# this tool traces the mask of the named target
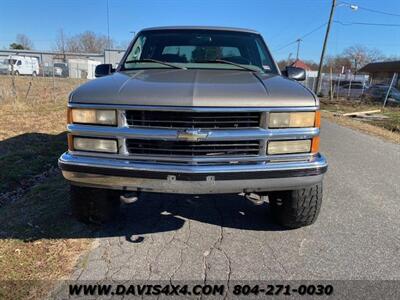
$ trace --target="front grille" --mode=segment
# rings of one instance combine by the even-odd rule
[[[260,112],[184,112],[162,111],[150,111],[130,110],[126,112],[127,124],[131,127],[158,128],[170,128],[185,129],[189,128],[208,129],[233,129],[256,128],[260,127]]]
[[[173,157],[174,156],[205,157],[236,156],[255,156],[259,155],[260,144],[258,140],[234,141],[201,141],[197,142],[177,141],[145,140],[135,139],[127,139],[126,144],[129,154],[138,155],[156,155]]]

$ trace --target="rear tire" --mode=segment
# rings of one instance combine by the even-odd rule
[[[19,76],[19,74],[20,76],[19,71],[14,71],[14,75],[17,76]]]
[[[35,70],[32,74],[33,77],[36,77],[37,75],[36,71]]]
[[[106,223],[114,219],[118,214],[120,203],[118,191],[83,187],[72,185],[70,187],[70,198],[72,213],[80,222],[100,224]]]
[[[269,192],[269,198],[270,208],[272,216],[278,224],[285,227],[294,229],[313,224],[318,217],[322,201],[322,183],[301,189],[289,191]]]

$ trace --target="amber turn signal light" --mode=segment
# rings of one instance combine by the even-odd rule
[[[73,151],[74,149],[73,140],[73,136],[71,134],[67,134],[68,148],[68,150]]]
[[[311,153],[315,153],[319,152],[320,137],[318,135],[316,138],[315,136],[312,140]]]
[[[315,112],[315,125],[314,125],[315,127],[320,128],[321,120],[321,113],[319,110]]]

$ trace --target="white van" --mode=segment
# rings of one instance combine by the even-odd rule
[[[14,75],[28,75],[37,76],[39,73],[39,65],[38,58],[34,57],[25,56],[13,55],[14,56],[10,56],[3,62],[8,65],[8,69],[9,73],[14,72]]]

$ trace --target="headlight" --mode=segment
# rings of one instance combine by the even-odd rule
[[[311,140],[292,140],[290,141],[270,141],[268,144],[267,152],[269,155],[282,154],[310,153],[311,149]]]
[[[117,125],[116,110],[110,110],[82,109],[72,108],[69,113],[70,118],[69,123],[95,124],[102,125]]]
[[[73,137],[73,149],[83,151],[98,152],[113,153],[117,153],[118,151],[117,142],[116,140],[108,139],[88,138],[78,137]]]
[[[319,122],[318,120],[319,116],[319,112],[279,112],[274,113],[270,113],[269,116],[268,128],[300,128],[315,127],[319,127]]]

